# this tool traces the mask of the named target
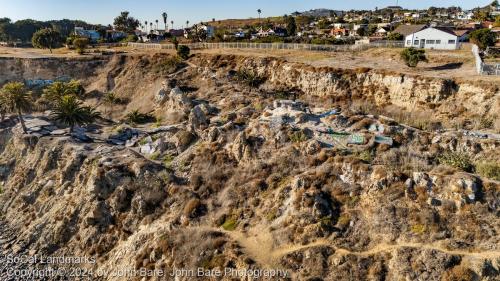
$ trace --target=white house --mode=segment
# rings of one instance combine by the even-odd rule
[[[405,42],[405,47],[410,47],[430,49],[455,50],[460,47],[459,39],[455,33],[450,29],[439,27],[429,27],[423,30],[407,35]]]

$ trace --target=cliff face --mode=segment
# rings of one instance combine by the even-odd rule
[[[314,68],[276,60],[197,55],[186,64],[162,74],[166,64],[165,57],[116,56],[106,59],[66,62],[42,61],[17,63],[13,60],[1,65],[0,76],[14,68],[10,79],[50,79],[60,74],[70,74],[82,80],[87,90],[86,102],[98,105],[103,93],[114,91],[128,103],[99,107],[120,116],[139,105],[165,119],[135,127],[102,122],[76,130],[94,140],[88,143],[68,134],[66,126],[56,123],[42,113],[26,118],[30,133],[23,134],[14,116],[0,122],[0,246],[0,265],[7,255],[76,256],[92,257],[93,262],[66,265],[105,273],[96,280],[124,280],[114,269],[133,270],[162,270],[169,275],[175,269],[199,270],[253,270],[275,268],[287,270],[289,280],[308,280],[319,278],[326,280],[453,280],[461,276],[494,281],[499,277],[499,231],[498,214],[500,186],[492,174],[480,175],[464,164],[499,162],[499,140],[465,135],[457,131],[418,130],[385,118],[344,108],[341,114],[329,110],[332,100],[342,103],[355,99],[382,105],[389,103],[414,110],[430,107],[443,118],[449,118],[445,111],[457,106],[458,96],[473,93],[469,100],[478,104],[490,103],[489,116],[498,100],[497,90],[439,80],[428,80],[364,70],[352,71]],[[310,105],[278,106],[283,89],[297,90]],[[237,78],[234,70],[251,69],[266,79],[261,86]],[[146,278],[153,280],[191,280],[193,275],[179,273],[175,276]],[[360,142],[351,143],[331,130],[357,137]],[[9,267],[31,269],[42,265],[11,263]],[[16,280],[1,266],[0,280]],[[248,280],[243,275],[225,275],[224,280]],[[464,105],[461,114],[472,114],[474,108]],[[385,143],[376,142],[375,131],[384,136]],[[452,155],[457,162],[441,160],[443,155]],[[129,280],[142,280],[143,275],[131,274]],[[166,119],[176,115],[175,122]]]

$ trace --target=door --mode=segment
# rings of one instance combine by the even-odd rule
[[[425,48],[425,39],[421,39],[420,42],[420,48]]]

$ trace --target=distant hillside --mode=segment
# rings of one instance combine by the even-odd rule
[[[242,28],[248,26],[255,26],[261,24],[269,23],[274,24],[279,24],[283,23],[283,18],[281,17],[267,17],[269,18],[264,18],[258,19],[260,18],[238,19],[233,19],[217,20],[208,22],[209,24],[214,26],[218,28]]]

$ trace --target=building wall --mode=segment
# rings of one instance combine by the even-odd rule
[[[453,50],[458,49],[460,45],[459,42],[458,37],[456,36],[440,30],[432,28],[428,28],[421,31],[411,34],[406,37],[405,43],[405,47],[411,47],[422,48],[421,40],[425,40],[424,49],[432,49]]]

